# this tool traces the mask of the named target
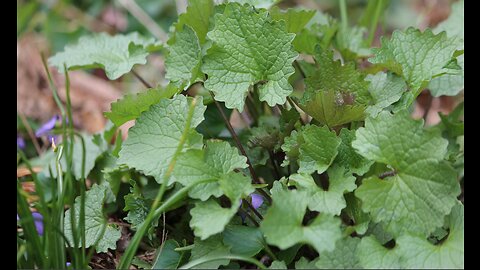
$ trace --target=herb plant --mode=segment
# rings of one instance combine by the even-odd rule
[[[114,80],[131,71],[134,65],[145,64],[150,53],[164,54],[167,84],[149,85],[137,94],[128,94],[111,104],[111,110],[104,115],[111,121],[104,132],[92,136],[75,133],[67,112],[62,115],[61,140],[43,161],[47,169],[34,178],[38,189],[47,191],[44,182],[54,182],[50,197],[40,194],[42,202],[37,205],[47,225],[42,237],[35,233],[36,220],[25,218],[30,212],[18,184],[18,209],[24,231],[17,243],[29,248],[16,259],[22,267],[65,267],[65,259],[54,260],[46,255],[33,255],[49,235],[55,235],[50,255],[71,257],[74,268],[85,268],[93,249],[98,253],[116,249],[121,229],[104,216],[114,214],[123,217],[133,234],[117,266],[125,270],[131,265],[161,269],[270,267],[275,269],[352,268],[464,268],[463,144],[463,102],[449,115],[441,115],[441,123],[431,126],[412,118],[411,112],[418,96],[427,88],[433,96],[456,96],[463,88],[464,64],[463,1],[454,2],[450,17],[432,29],[400,29],[382,37],[379,46],[372,46],[377,28],[389,1],[369,0],[361,25],[349,26],[345,0],[340,1],[341,20],[315,10],[293,8],[282,10],[271,1],[233,1],[216,5],[212,0],[190,0],[186,11],[171,28],[168,42],[162,42],[133,33],[113,36],[103,33],[86,36],[48,59],[48,63],[68,75],[68,70],[102,67],[109,79]],[[145,246],[155,249],[155,260],[148,262],[136,257]],[[123,143],[118,127],[130,120],[136,120]],[[95,182],[87,191],[84,181],[87,176]],[[232,124],[234,116],[244,124]],[[63,213],[64,203],[70,207]]]

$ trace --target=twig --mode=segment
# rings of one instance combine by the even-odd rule
[[[118,0],[119,3],[127,10],[141,23],[146,27],[149,32],[153,34],[156,38],[163,42],[166,42],[168,38],[166,32],[156,24],[154,20],[133,0]]]
[[[272,150],[268,150],[270,160],[272,164],[274,171],[275,176],[277,180],[281,178],[279,170],[275,161],[274,155]]]
[[[245,216],[249,218],[256,227],[259,227],[259,223],[248,213],[244,210],[240,208],[239,207],[239,211],[245,214]]]
[[[142,84],[148,88],[153,88],[151,84],[150,84],[144,79],[135,71],[132,69],[131,71],[134,76],[141,82],[142,82]]]
[[[20,118],[26,129],[29,136],[33,143],[37,153],[40,157],[41,152],[42,152],[37,140],[36,139],[30,125],[29,124],[24,115],[22,112],[19,112],[19,114]]]
[[[386,172],[385,172],[379,175],[379,178],[382,179],[387,178],[385,177],[390,177],[396,175],[397,172],[395,171],[388,171]]]
[[[218,101],[216,100],[215,100],[213,92],[209,91],[211,96],[215,103],[227,127],[242,155],[246,157],[249,171],[250,171],[251,176],[256,184],[261,184],[261,183],[253,168],[253,166],[250,161],[250,160],[247,155],[245,150],[242,145],[238,137],[230,123],[230,122]],[[271,199],[269,195],[264,191],[260,188],[259,191],[267,199],[269,203],[271,203]]]
[[[429,94],[429,95],[425,109],[424,113],[422,117],[424,119],[425,123],[426,123],[428,116],[430,110],[433,102],[433,96]]]
[[[242,199],[242,202],[246,204],[249,209],[252,210],[253,213],[261,220],[263,220],[263,216],[249,203],[246,199]]]

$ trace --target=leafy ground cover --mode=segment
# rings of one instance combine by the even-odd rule
[[[338,17],[317,9],[297,6],[288,8],[277,1],[236,1],[190,0],[165,35],[155,30],[133,1],[120,1],[153,35],[131,31],[116,34],[88,32],[42,59],[44,74],[59,113],[40,124],[20,114],[17,135],[17,268],[212,269],[460,268],[464,268],[464,105],[463,100],[464,62],[463,1],[452,1],[450,15],[433,27],[405,27],[386,32],[388,13],[396,1],[370,0],[360,10],[360,16],[342,0],[338,1]],[[76,70],[102,70],[106,79],[116,82],[133,74],[141,84],[137,93],[128,93],[111,103],[103,115],[109,121],[100,131],[89,133],[82,130],[72,112],[76,106],[70,80]],[[163,57],[165,78],[152,85],[135,70],[157,54]],[[455,107],[445,113],[439,113],[437,123],[427,122],[434,97],[455,97]],[[25,3],[17,16],[20,21],[41,5]],[[415,115],[416,109],[426,92],[430,98],[421,118]],[[22,33],[29,24],[23,23],[17,33]],[[129,129],[121,128],[133,120],[134,124]],[[59,77],[65,80],[59,88]]]

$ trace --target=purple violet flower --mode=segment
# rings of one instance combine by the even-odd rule
[[[34,221],[36,229],[39,235],[43,235],[44,230],[43,221],[43,217],[40,213],[36,212],[33,212],[32,214]],[[21,219],[20,218],[18,214],[17,215],[17,221]]]
[[[45,123],[35,132],[35,136],[38,137],[40,137],[44,135],[51,135],[49,131],[53,130],[57,122],[58,121],[60,120],[60,116],[58,115],[54,115],[50,120]],[[49,140],[51,140],[50,137]]]
[[[264,200],[262,196],[258,194],[254,194],[256,193],[250,195],[250,196],[252,200],[252,206],[255,208],[253,209],[257,209],[263,204]]]
[[[26,145],[25,141],[22,136],[18,135],[17,136],[17,145],[20,149],[24,149]]]

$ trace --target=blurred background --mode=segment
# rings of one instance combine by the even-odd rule
[[[46,122],[58,113],[41,60],[42,53],[47,58],[63,49],[66,44],[74,43],[82,36],[93,32],[124,33],[136,31],[148,37],[154,37],[165,42],[168,38],[169,28],[177,19],[178,14],[184,12],[187,4],[186,0],[55,0],[17,0],[17,144],[21,143],[26,144],[27,151],[44,151],[49,144],[46,138],[44,143],[32,145],[31,140],[35,132]],[[129,73],[115,81],[109,81],[101,69],[85,71],[81,70],[70,72],[73,121],[76,128],[87,133],[94,133],[103,129],[106,123],[103,113],[110,110],[110,104],[124,94],[137,92],[145,88],[139,81]],[[391,0],[383,24],[378,31],[375,46],[380,45],[378,36],[388,35],[395,29],[403,29],[409,26],[414,26],[423,29],[434,26],[449,16],[451,0]],[[418,99],[413,115],[417,118],[422,117],[428,106],[427,124],[434,124],[439,121],[438,112],[449,113],[462,96],[433,98],[425,91]],[[136,66],[135,70],[152,85],[165,84],[163,55],[153,54],[149,57],[147,65]],[[319,10],[339,19],[338,0],[285,0],[275,4],[282,8],[297,6]],[[348,0],[349,24],[358,23],[367,4],[367,0]],[[60,98],[65,101],[64,77],[52,69],[53,80],[59,89]],[[261,0],[243,0],[261,4]],[[123,129],[127,130],[130,125],[124,125]]]

